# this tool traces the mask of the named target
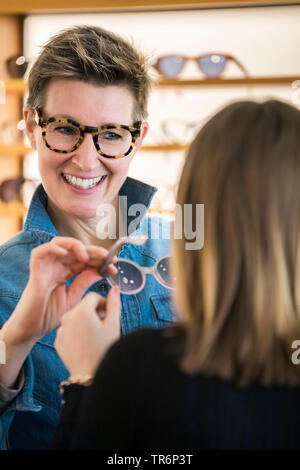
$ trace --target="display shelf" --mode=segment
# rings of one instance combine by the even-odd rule
[[[42,2],[39,0],[15,0],[12,2],[0,2],[0,13],[21,14],[48,12],[47,13],[55,11],[60,12],[74,11],[85,12],[89,10],[100,12],[104,10],[109,11],[135,9],[133,10],[158,9],[169,9],[173,10],[180,9],[211,8],[233,6],[237,7],[244,6],[280,5],[289,4],[297,4],[299,0],[186,0],[116,0],[112,3],[111,0],[85,0],[84,4],[81,0],[53,0],[50,2]]]
[[[188,149],[189,147],[189,145],[174,144],[161,144],[159,145],[144,145],[141,147],[139,151],[184,151]]]
[[[205,78],[197,80],[193,79],[158,79],[156,82],[156,86],[163,87],[178,87],[221,86],[231,86],[236,85],[240,86],[257,85],[279,85],[290,84],[295,81],[300,79],[300,72],[299,75],[287,76],[247,77],[249,78]]]
[[[192,79],[172,79],[158,78],[155,83],[156,86],[161,87],[173,87],[206,86],[227,86],[238,85],[242,86],[249,85],[279,85],[290,84],[295,81],[300,79],[300,72],[299,75],[275,76],[268,76],[240,78],[214,78]],[[17,93],[24,94],[27,90],[27,85],[25,81],[21,79],[12,79],[8,80],[4,80],[5,87],[7,93]]]
[[[147,213],[153,216],[159,216],[163,215],[172,218],[174,217],[174,211],[173,209],[161,208],[151,207],[151,205]]]
[[[8,156],[17,157],[21,157],[25,154],[35,150],[22,144],[5,145],[0,143],[0,158]],[[162,144],[158,145],[145,145],[140,148],[140,151],[183,151],[188,149],[189,145],[171,144]]]
[[[24,94],[27,90],[27,83],[22,79],[10,79],[8,80],[4,80],[5,88],[7,93],[13,93]]]
[[[33,149],[24,145],[25,144],[20,143],[12,144],[13,145],[1,144],[0,142],[0,158],[3,157],[10,156],[17,157],[21,157],[25,154],[29,152],[33,151]]]
[[[3,203],[5,202],[0,201],[0,216],[5,215],[10,215],[19,217],[23,217],[26,213],[27,209],[21,202],[16,200],[17,201],[12,201],[8,203]]]

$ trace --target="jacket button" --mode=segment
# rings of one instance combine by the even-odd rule
[[[106,290],[107,288],[105,284],[100,284],[100,289],[102,290]]]

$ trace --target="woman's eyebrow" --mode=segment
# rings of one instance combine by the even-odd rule
[[[61,113],[55,113],[57,114],[52,114],[48,117],[60,117],[69,119],[69,120],[77,122],[79,124],[83,125],[85,124],[83,124],[75,118],[67,114]],[[111,125],[113,126],[116,125],[122,125],[122,123],[119,123],[115,121],[108,121],[108,122],[100,124],[99,124],[96,126],[86,125],[88,127],[99,127]]]
[[[78,122],[75,118],[67,114],[61,113],[48,113],[49,115],[49,117],[61,117],[66,118],[70,120]]]

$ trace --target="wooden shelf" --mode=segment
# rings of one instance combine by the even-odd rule
[[[24,145],[25,144],[20,143],[12,144],[13,145],[1,144],[0,142],[0,158],[6,156],[22,157],[25,154],[29,152],[33,151],[33,149]]]
[[[5,215],[11,215],[19,217],[23,217],[27,212],[27,208],[20,202],[16,200],[17,201],[12,201],[8,203],[3,203],[5,202],[0,201],[0,216]]]
[[[189,147],[189,145],[174,144],[163,144],[161,145],[145,145],[141,147],[139,151],[184,151],[188,149]]]
[[[176,87],[209,86],[228,86],[237,85],[241,86],[254,85],[281,85],[290,84],[295,81],[300,79],[300,72],[299,75],[287,76],[277,76],[238,78],[205,78],[197,80],[193,79],[158,79],[156,82],[156,86],[161,87]],[[21,79],[12,79],[4,81],[7,94],[8,93],[15,93],[24,94],[27,90],[27,83]]]
[[[186,87],[213,86],[231,86],[236,85],[240,86],[255,85],[279,85],[290,84],[295,81],[300,79],[300,72],[299,75],[293,76],[284,76],[262,77],[234,78],[207,78],[196,80],[165,79],[160,79],[156,82],[156,86],[163,87]]]
[[[29,152],[33,151],[33,149],[22,144],[4,145],[0,143],[0,158],[3,157],[8,156],[21,157],[25,154]],[[160,145],[146,145],[141,147],[140,151],[183,151],[188,149],[189,145],[171,144],[164,144]]]
[[[6,92],[9,93],[15,93],[24,94],[27,90],[27,83],[22,79],[10,79],[8,80],[4,80]]]
[[[208,7],[243,6],[272,5],[297,4],[298,0],[116,0],[113,2],[110,0],[87,0],[84,1],[80,0],[52,0],[52,2],[42,2],[39,0],[15,0],[12,2],[5,1],[0,3],[0,13],[28,14],[30,12],[51,12],[55,11],[62,12],[80,11],[81,12],[90,10],[95,11],[101,11],[128,10],[133,9],[137,10],[154,9],[180,9]]]

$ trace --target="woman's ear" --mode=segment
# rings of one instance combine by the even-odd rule
[[[146,137],[149,127],[149,126],[148,122],[144,121],[143,121],[141,125],[141,131],[140,136],[137,140],[135,147],[134,155],[135,154],[137,150],[138,151],[142,144],[145,137]]]
[[[26,128],[26,134],[29,140],[31,147],[36,150],[37,147],[36,143],[35,130],[37,125],[35,121],[35,112],[32,108],[26,107],[24,109],[24,117]]]
[[[147,134],[149,127],[149,123],[145,121],[143,121],[141,127],[141,136],[140,134],[141,143],[141,145],[143,141]]]

